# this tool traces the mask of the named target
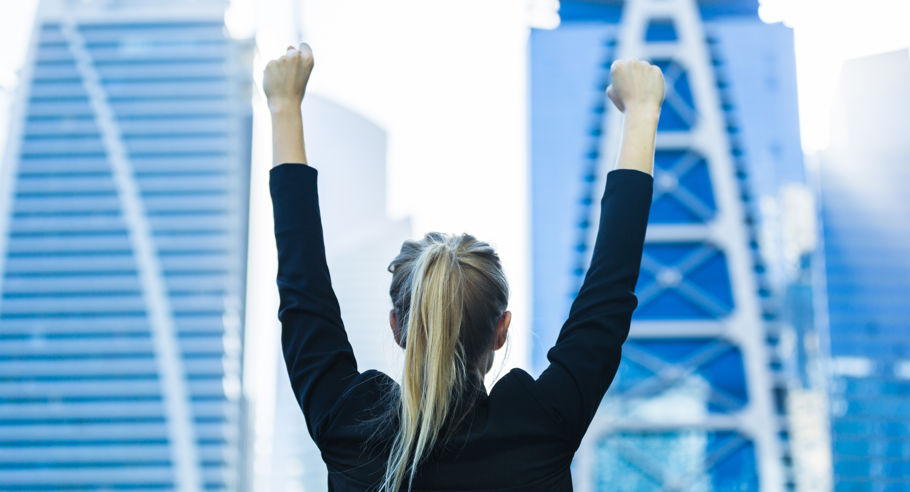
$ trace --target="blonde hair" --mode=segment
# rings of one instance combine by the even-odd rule
[[[473,384],[483,385],[482,375],[490,369],[493,358],[489,356],[498,321],[507,308],[509,288],[498,256],[492,247],[468,234],[454,235],[430,232],[421,241],[404,241],[399,255],[387,267],[393,275],[390,292],[405,348],[404,370],[399,390],[390,392],[389,411],[397,414],[399,427],[391,448],[381,490],[397,492],[406,479],[410,491],[417,468],[439,442],[443,426],[455,417],[464,418],[476,398],[464,390]],[[453,409],[463,409],[460,415],[453,415]]]

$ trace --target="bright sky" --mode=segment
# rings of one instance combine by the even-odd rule
[[[846,59],[910,46],[910,2],[903,0],[761,0],[760,15],[767,22],[781,21],[794,28],[799,91],[801,127],[804,150],[812,151],[828,146],[827,123],[836,79],[841,63]],[[400,46],[403,26],[412,35],[427,19],[446,20],[453,29],[497,18],[489,13],[490,2],[424,2],[397,0],[383,2],[383,8],[371,7],[365,2],[345,0],[311,0],[302,2],[309,6],[300,10],[301,17],[334,12],[332,21],[306,27],[310,30],[333,26],[352,26],[374,14],[384,21],[365,31],[378,37],[364,35],[348,38],[345,46],[320,46],[320,61],[324,66],[331,51],[348,56],[347,65],[365,65],[369,49],[357,50],[357,46]],[[1,0],[0,5],[0,72],[0,109],[4,109],[11,89],[15,88],[17,68],[23,61],[36,0]],[[273,18],[272,24],[289,23],[294,11],[291,0],[261,0],[253,10],[251,0],[232,0],[244,13],[236,18],[239,30],[255,29],[255,19]],[[352,100],[377,121],[388,123],[395,111],[388,106],[401,110],[401,103],[362,103],[348,91],[355,80],[327,92],[342,95],[341,100]],[[469,29],[459,30],[457,36],[475,44],[501,42],[504,37],[489,28],[483,31],[484,37],[463,35]],[[259,31],[260,46],[281,47],[283,28]],[[424,29],[417,45],[432,46],[427,40],[451,35],[452,31]],[[411,71],[397,73],[396,80],[413,80],[415,74],[426,70],[415,63],[407,63]],[[390,160],[397,168],[416,156],[394,155],[406,151],[390,148]],[[421,46],[413,46],[389,57],[399,61],[406,54],[415,54]],[[397,214],[406,213],[409,206],[396,200],[390,209]],[[413,142],[409,135],[403,134],[393,138]],[[515,8],[516,1],[500,3],[512,4],[502,8]],[[0,144],[5,138],[5,130],[0,135]],[[6,127],[0,116],[0,130]],[[455,18],[439,19],[453,13]],[[343,22],[338,21],[339,14],[345,17]],[[400,15],[409,8],[410,14]]]
[[[829,120],[832,102],[841,65],[847,59],[910,47],[910,1],[904,0],[760,0],[759,16],[766,22],[783,22],[794,29],[801,136],[804,151],[811,152],[826,148],[829,142]]]

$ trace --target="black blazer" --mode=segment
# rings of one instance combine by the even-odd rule
[[[499,379],[488,395],[483,387],[477,390],[478,401],[446,446],[438,446],[418,470],[412,491],[571,491],[570,463],[616,371],[638,297],[633,292],[638,278],[654,179],[649,173],[626,168],[610,171],[601,203],[602,212],[591,264],[556,343],[547,354],[550,366],[536,379],[517,367]],[[389,384],[396,384],[387,374],[374,370],[359,371],[343,325],[326,262],[317,191],[317,170],[307,165],[288,163],[271,169],[270,182],[278,255],[279,318],[282,325],[282,347],[292,387],[306,419],[307,427],[328,468],[328,490],[341,491],[375,490],[383,476],[390,443],[396,429],[377,429],[363,422]],[[365,446],[368,435],[378,436],[379,446]]]

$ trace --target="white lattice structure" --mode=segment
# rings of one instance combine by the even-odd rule
[[[734,159],[736,152],[728,138],[729,130],[697,4],[692,0],[643,0],[625,2],[613,59],[643,58],[662,67],[667,87],[656,144],[655,195],[637,292],[639,302],[619,374],[579,450],[573,474],[579,491],[606,490],[706,491],[711,490],[783,490],[785,481],[765,343],[759,282],[753,267],[753,242]],[[618,153],[622,116],[604,96],[604,131],[592,190],[602,190]],[[591,206],[588,224],[598,224],[599,207]],[[596,228],[589,228],[587,244],[594,244]]]

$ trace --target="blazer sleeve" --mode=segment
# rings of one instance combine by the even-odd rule
[[[648,218],[652,199],[653,177],[646,172],[630,169],[616,169],[609,172],[601,205],[601,213],[591,263],[579,292],[572,304],[568,318],[562,327],[555,345],[546,353],[550,363],[534,384],[536,396],[563,427],[573,445],[579,445],[617,371],[621,356],[621,347],[628,335],[633,311],[638,306],[634,290],[638,279]]]
[[[355,358],[341,319],[339,305],[332,287],[326,260],[317,189],[317,170],[309,165],[288,163],[273,168],[270,172],[270,192],[272,200],[278,260],[277,282],[280,300],[278,316],[281,323],[281,338],[283,353],[293,391],[304,414],[310,435],[318,445],[335,404],[358,373]]]

